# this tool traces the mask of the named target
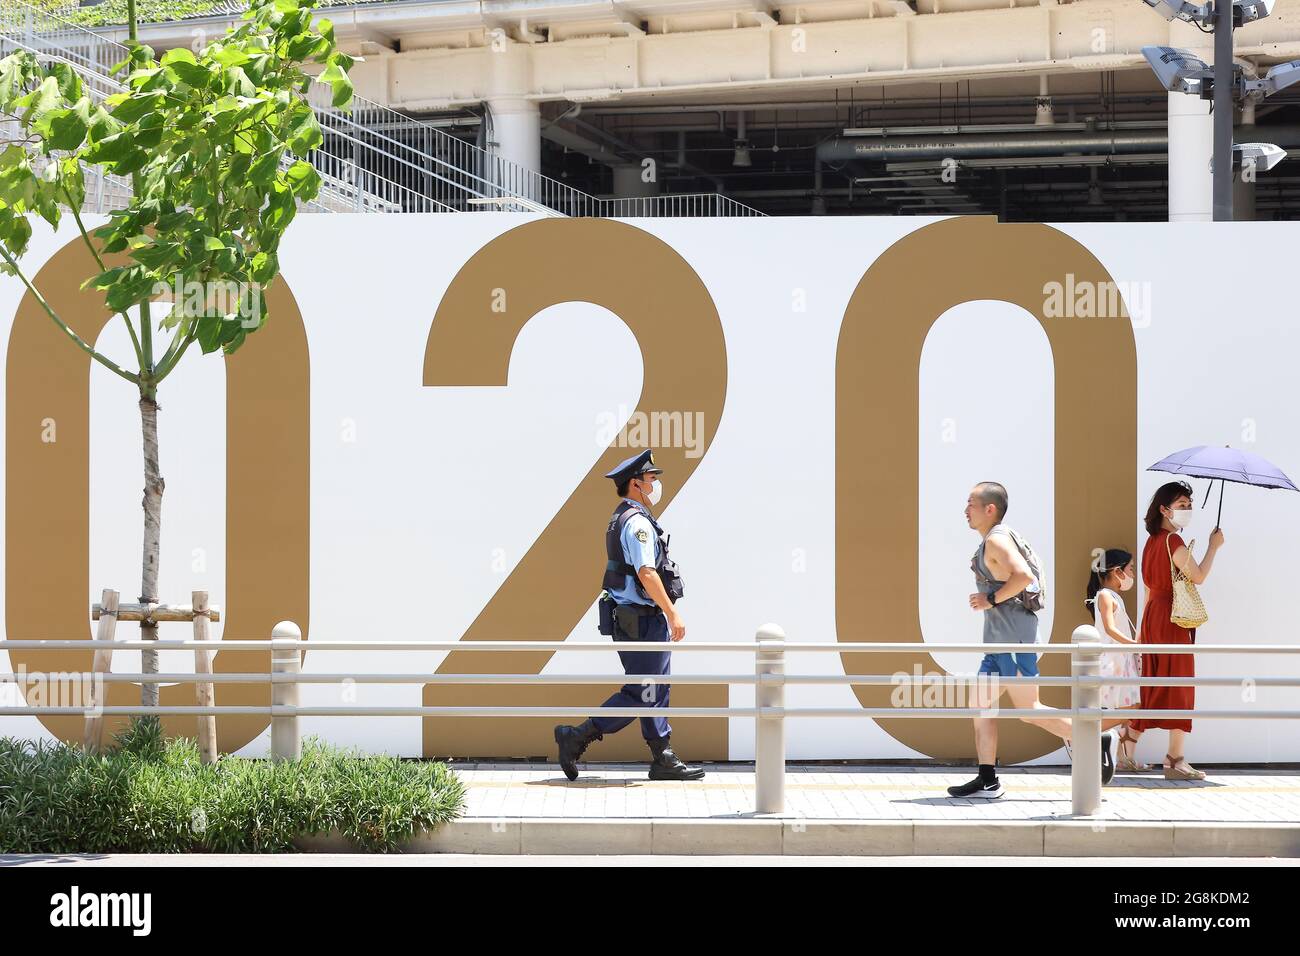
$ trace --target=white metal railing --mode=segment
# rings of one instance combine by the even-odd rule
[[[504,684],[585,685],[610,683],[754,685],[757,695],[752,707],[599,707],[608,715],[751,718],[756,721],[755,771],[757,813],[784,811],[785,719],[834,717],[945,719],[971,717],[1070,719],[1073,724],[1072,804],[1075,815],[1091,815],[1101,807],[1101,721],[1119,718],[1300,719],[1300,710],[1273,709],[1221,710],[1101,709],[1100,686],[1232,686],[1250,682],[1259,687],[1300,687],[1300,677],[1263,676],[1163,678],[1103,678],[1099,667],[1102,653],[1135,653],[1131,646],[1103,643],[1092,625],[1076,628],[1071,644],[1032,644],[1034,654],[1071,654],[1071,677],[994,678],[993,688],[1022,685],[1072,688],[1070,707],[1039,709],[956,707],[784,707],[786,685],[902,686],[933,681],[936,675],[786,674],[786,653],[1024,653],[1024,644],[949,644],[849,642],[791,643],[776,625],[764,625],[754,643],[722,642],[620,644],[586,641],[302,641],[297,625],[282,621],[269,640],[208,641],[204,640],[2,640],[0,650],[112,651],[117,650],[193,650],[201,656],[220,651],[272,651],[271,669],[264,673],[201,673],[120,674],[96,672],[2,674],[0,684],[51,678],[93,680],[109,683],[194,683],[201,694],[218,684],[270,684],[271,705],[207,706],[0,706],[0,716],[84,715],[88,719],[122,715],[193,716],[260,715],[272,718],[272,759],[293,759],[302,752],[298,718],[345,716],[586,718],[596,710],[592,707],[480,706],[302,706],[297,691],[301,685],[349,682],[376,684]],[[754,674],[587,674],[301,673],[301,654],[306,651],[412,651],[499,652],[519,651],[734,652],[755,655]],[[1137,645],[1142,654],[1300,654],[1298,645],[1200,645]],[[979,680],[945,674],[946,681]],[[111,669],[107,660],[95,666]]]
[[[551,177],[512,162],[431,125],[356,94],[348,111],[333,107],[331,87],[314,81],[307,94],[326,139],[308,158],[322,174],[322,197],[305,207],[317,212],[455,212],[486,208],[481,200],[502,200],[512,208],[530,209],[540,205],[554,215],[601,217],[674,216],[764,216],[760,211],[721,194],[676,194],[624,199],[597,198]],[[126,58],[127,46],[64,19],[55,12],[17,0],[0,0],[0,56],[8,45],[72,64],[100,98],[123,88],[109,73],[110,67]]]

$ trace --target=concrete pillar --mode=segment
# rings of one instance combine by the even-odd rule
[[[1168,221],[1173,222],[1212,221],[1212,175],[1210,165],[1213,152],[1213,121],[1209,111],[1209,102],[1187,94],[1170,92],[1168,98]],[[1211,37],[1202,34],[1191,24],[1174,21],[1170,23],[1170,45],[1191,49],[1208,61],[1212,60]]]
[[[497,161],[490,177],[504,192],[545,202],[547,198],[539,175],[541,170],[541,125],[539,104],[524,97],[531,86],[531,45],[512,41],[501,28],[489,31],[489,49],[485,104],[491,120],[487,149]]]
[[[540,108],[538,103],[517,97],[500,97],[487,100],[492,119],[490,149],[503,159],[540,173],[541,160]]]

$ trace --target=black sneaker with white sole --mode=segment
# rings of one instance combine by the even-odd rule
[[[991,781],[986,781],[978,776],[972,780],[962,785],[952,786],[947,788],[948,795],[955,798],[996,799],[1004,794],[999,780],[995,778]]]

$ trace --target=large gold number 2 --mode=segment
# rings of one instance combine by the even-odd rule
[[[869,267],[848,303],[839,338],[836,371],[836,621],[839,641],[922,642],[918,605],[919,510],[923,505],[959,514],[960,503],[918,501],[918,385],[922,347],[930,327],[945,311],[970,300],[998,300],[1019,306],[1040,320],[1050,343],[1055,370],[1055,526],[1053,642],[1067,641],[1082,617],[1082,591],[1093,548],[1131,541],[1136,523],[1136,350],[1128,315],[1105,318],[1046,318],[1044,285],[1074,275],[1076,284],[1110,282],[1108,271],[1084,246],[1045,224],[999,224],[992,218],[970,217],[942,221],[916,230],[893,245]],[[906,746],[936,758],[968,757],[973,746],[970,721],[951,719],[885,719],[879,726]],[[999,756],[1008,763],[1030,759],[1056,749],[1056,738],[1022,723],[1002,721]],[[928,654],[843,653],[846,674],[908,672],[919,662],[924,672],[942,673]],[[863,707],[889,707],[891,687],[856,687],[855,692]],[[1043,674],[1067,674],[1065,655],[1045,655]],[[863,474],[871,476],[872,501],[861,496]],[[1096,426],[1102,397],[1109,415],[1104,429]],[[1035,436],[1007,435],[1003,442],[1035,441]],[[978,640],[978,625],[972,620],[969,640]],[[1043,694],[1050,703],[1062,696]]]
[[[425,386],[505,386],[512,348],[524,324],[543,309],[567,301],[587,301],[608,309],[628,325],[640,347],[646,372],[638,412],[702,413],[704,426],[703,450],[712,441],[724,407],[727,373],[726,349],[720,320],[708,290],[688,263],[664,241],[630,225],[610,220],[548,218],[518,227],[489,242],[459,271],[440,302],[429,333],[424,366]],[[553,641],[568,633],[595,600],[605,559],[602,533],[616,501],[611,483],[603,474],[634,451],[615,440],[598,459],[464,635],[463,641],[503,639]],[[553,751],[552,719],[429,718],[424,721],[424,755],[532,756]],[[422,696],[426,706],[596,706],[610,693],[602,686],[429,685]],[[540,673],[552,653],[451,652],[438,670],[442,673]],[[727,725],[723,718],[690,718],[674,721],[674,734],[695,758],[726,759]],[[662,508],[680,491],[702,457],[687,457],[687,448],[657,448],[656,459],[666,470]],[[673,688],[674,706],[727,706],[726,685],[682,685]],[[619,734],[596,744],[592,753],[608,760],[644,757],[639,735]]]
[[[87,639],[91,637],[89,595],[90,357],[71,345],[28,292],[20,303],[9,338],[5,383],[6,451],[6,635],[11,639]],[[278,620],[294,620],[308,634],[308,512],[309,460],[308,353],[302,317],[283,277],[268,290],[268,325],[226,361],[226,579],[223,640],[267,639]],[[79,238],[60,248],[39,271],[34,282],[57,312],[85,341],[94,342],[112,315],[104,309],[100,293],[79,290],[80,280],[98,270]],[[82,671],[90,669],[92,652],[14,651],[9,655],[14,668],[30,671]],[[243,747],[269,726],[269,716],[233,715],[218,718],[218,748],[228,753]],[[218,705],[269,706],[268,684],[218,684],[215,693]],[[219,673],[268,672],[269,651],[214,654],[214,670]],[[49,732],[68,741],[81,739],[81,717],[41,717]],[[195,704],[193,684],[163,686],[159,702],[165,706]],[[138,704],[138,684],[108,684],[108,705]],[[194,735],[194,717],[173,717],[162,722],[168,735]],[[118,588],[125,603],[137,600],[138,573],[132,581],[102,583]],[[181,625],[167,625],[161,637],[190,638]],[[129,387],[114,378],[115,401],[130,399]],[[120,449],[120,454],[140,462],[139,442]],[[106,720],[110,735],[125,726],[127,717]],[[134,625],[119,625],[118,637],[139,637]],[[134,555],[140,547],[138,538],[118,544]],[[105,257],[109,266],[127,264],[126,256]],[[169,595],[169,603],[189,603],[189,595]]]

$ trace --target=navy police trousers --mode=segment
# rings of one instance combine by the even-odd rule
[[[645,685],[630,682],[605,701],[602,706],[642,707],[646,706],[665,707],[669,705],[670,687],[666,684]],[[671,653],[665,651],[625,652],[620,650],[619,655],[625,674],[666,675],[670,673]],[[636,618],[639,634],[636,642],[669,643],[669,632],[665,616],[661,612]],[[642,735],[648,741],[664,738],[670,734],[671,727],[666,717],[640,717]],[[628,716],[593,716],[592,721],[602,734],[614,733],[629,725],[635,718]],[[632,638],[616,625],[613,639],[617,642],[631,642]]]

